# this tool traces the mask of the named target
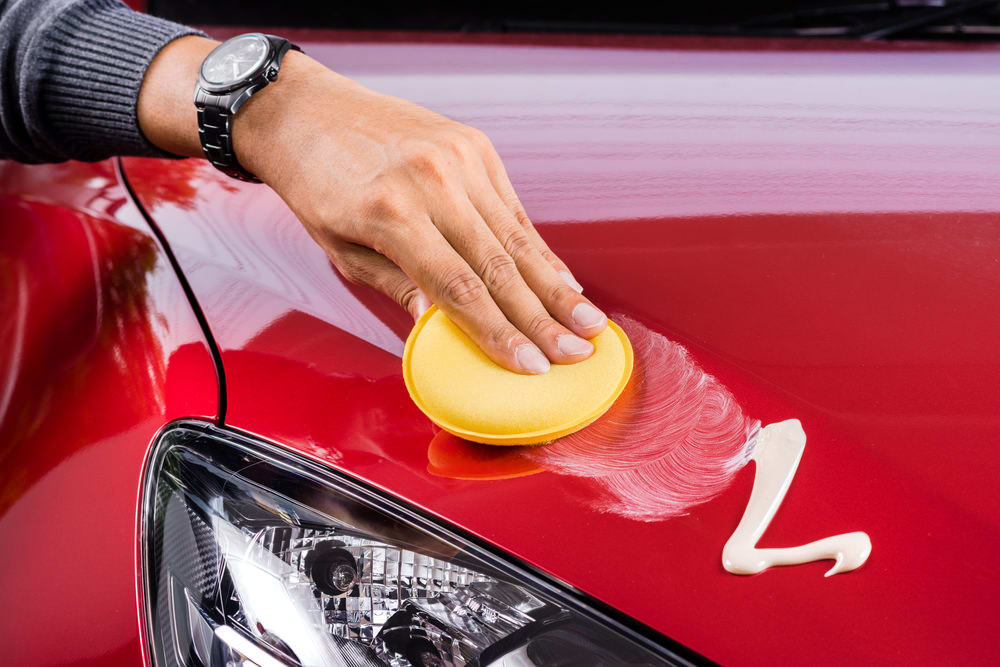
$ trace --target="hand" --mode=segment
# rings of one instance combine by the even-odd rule
[[[608,319],[579,292],[583,290],[535,230],[518,199],[494,148],[484,134],[407,101],[377,93],[337,74],[298,52],[287,54],[277,81],[250,99],[233,121],[234,150],[243,165],[279,193],[346,279],[371,286],[392,298],[417,318],[433,301],[496,362],[508,369],[525,373],[545,373],[551,362],[572,363],[585,359],[594,351],[589,339],[605,329]]]

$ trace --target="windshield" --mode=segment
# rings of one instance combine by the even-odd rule
[[[420,2],[406,3],[350,3],[319,0],[147,0],[147,11],[174,20],[205,25],[258,25],[339,29],[452,31],[475,32],[569,32],[573,33],[707,35],[763,37],[813,37],[855,39],[996,40],[1000,37],[1000,0],[891,0],[872,3],[861,0],[762,0],[755,2],[723,0],[702,3],[665,0],[655,2],[562,3],[520,2],[493,3],[470,1],[463,3]]]

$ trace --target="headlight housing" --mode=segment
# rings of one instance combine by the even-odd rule
[[[239,433],[196,422],[182,422],[164,429],[150,458],[144,492],[142,525],[144,588],[150,652],[156,667],[254,665],[347,665],[358,667],[421,665],[644,665],[689,664],[695,657],[651,631],[632,626],[573,591],[496,553],[413,509],[339,473]]]

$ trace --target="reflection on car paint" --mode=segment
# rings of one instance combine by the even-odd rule
[[[0,323],[0,591],[0,600],[19,600],[17,614],[0,614],[0,635],[19,638],[5,647],[3,664],[83,664],[134,665],[142,662],[142,639],[136,613],[136,488],[148,443],[164,423],[180,417],[216,418],[219,394],[214,366],[202,331],[174,271],[147,224],[117,180],[112,162],[29,165],[0,162]],[[71,573],[57,566],[68,554],[74,565]],[[53,643],[49,630],[56,622],[61,640]]]

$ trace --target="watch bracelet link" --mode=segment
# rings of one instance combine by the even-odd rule
[[[202,103],[197,105],[198,125],[202,148],[206,158],[217,168],[228,176],[247,182],[260,183],[261,181],[240,165],[233,148],[231,127],[233,115],[215,106]]]
[[[285,55],[290,50],[301,51],[300,47],[281,37],[256,33],[270,43],[270,55],[262,64],[267,68],[259,71],[255,77],[247,80],[244,85],[221,92],[212,92],[204,83],[199,68],[199,82],[195,90],[194,102],[196,106],[200,141],[205,157],[218,169],[230,177],[247,182],[258,183],[263,182],[242,166],[235,154],[232,137],[232,127],[233,117],[249,97],[274,82]],[[232,38],[226,42],[245,38],[246,34]],[[216,49],[225,47],[225,43]]]

